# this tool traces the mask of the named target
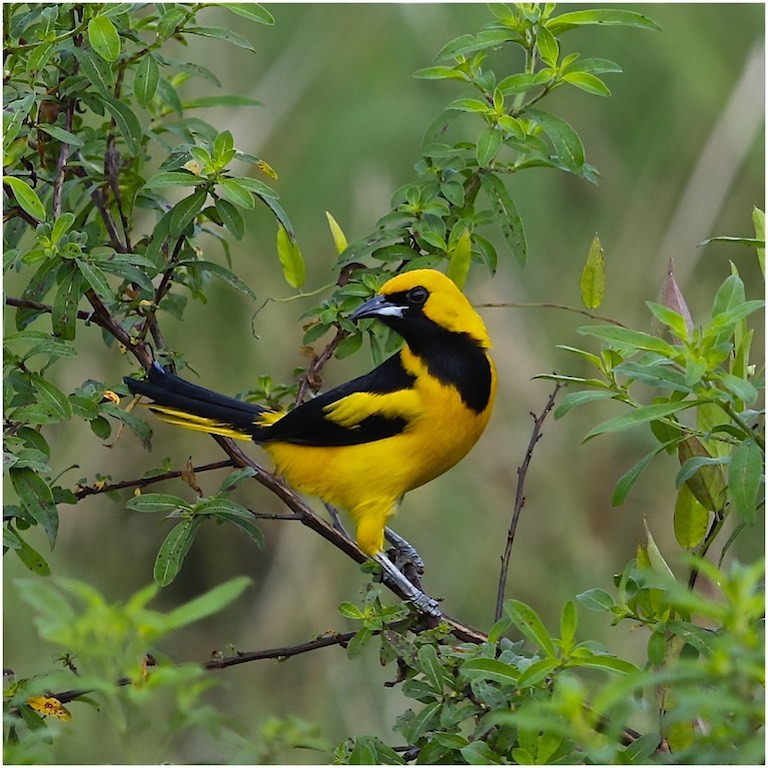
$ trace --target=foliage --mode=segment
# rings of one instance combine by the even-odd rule
[[[154,360],[184,368],[186,351],[167,347],[160,325],[165,317],[182,319],[190,298],[203,302],[214,278],[253,300],[233,261],[228,240],[242,240],[258,202],[276,222],[275,255],[289,287],[302,289],[306,265],[293,228],[273,186],[277,176],[267,162],[235,148],[233,135],[188,112],[209,106],[253,107],[254,101],[230,94],[185,99],[184,83],[192,77],[219,85],[209,68],[170,56],[169,46],[195,35],[254,51],[252,42],[229,28],[204,26],[205,5],[74,4],[10,6],[4,16],[5,72],[4,197],[6,215],[4,271],[21,293],[6,300],[15,310],[15,328],[4,336],[4,461],[17,501],[4,506],[4,545],[38,576],[51,573],[46,557],[29,543],[29,530],[38,527],[53,548],[59,528],[59,509],[94,494],[134,488],[127,510],[159,514],[175,523],[159,547],[154,569],[155,585],[171,584],[205,523],[233,524],[261,547],[256,513],[230,499],[233,489],[255,478],[297,511],[298,503],[269,475],[253,467],[235,470],[212,497],[201,493],[191,464],[175,474],[164,465],[131,482],[113,485],[107,473],[66,485],[66,457],[50,449],[63,424],[85,424],[100,442],[127,430],[148,448],[152,428],[119,398],[128,393],[121,383],[86,379],[68,393],[55,383],[64,365],[76,375],[78,344],[97,326],[108,349],[129,353],[144,369]],[[671,514],[679,547],[689,553],[687,582],[676,577],[650,535],[615,581],[615,595],[599,587],[577,596],[583,606],[648,630],[647,658],[637,665],[589,639],[577,640],[577,604],[567,601],[554,635],[529,605],[511,599],[486,639],[459,643],[449,622],[427,629],[406,605],[384,606],[379,589],[371,588],[361,608],[345,601],[338,610],[359,628],[345,644],[352,659],[379,643],[381,663],[397,666],[396,685],[415,703],[396,722],[406,746],[395,749],[375,737],[355,736],[335,749],[337,763],[756,762],[762,760],[762,564],[719,566],[736,537],[753,526],[761,510],[764,436],[760,378],[750,357],[754,332],[746,322],[763,304],[749,299],[735,266],[714,298],[711,316],[696,328],[670,270],[658,302],[647,303],[658,325],[650,334],[615,323],[579,329],[602,345],[598,353],[568,347],[597,373],[546,376],[579,388],[559,403],[557,418],[588,402],[615,400],[631,410],[592,429],[586,439],[647,424],[658,444],[617,482],[614,502],[619,505],[655,457],[676,454],[678,499]],[[601,76],[622,71],[615,62],[563,52],[567,31],[590,25],[657,28],[635,11],[591,9],[555,14],[555,4],[492,4],[493,22],[446,44],[417,78],[458,81],[465,89],[426,130],[414,179],[394,192],[390,210],[369,234],[350,242],[329,213],[340,278],[320,305],[305,314],[305,345],[333,336],[293,382],[279,383],[264,375],[244,396],[290,407],[320,387],[320,370],[330,357],[354,354],[367,336],[376,363],[398,342],[381,328],[352,326],[347,315],[396,271],[437,265],[462,286],[473,264],[495,272],[500,256],[487,230],[498,229],[509,255],[522,266],[529,257],[525,230],[507,180],[527,169],[549,167],[595,183],[598,177],[574,128],[539,103],[566,86],[597,96],[611,93]],[[54,763],[76,702],[97,702],[128,750],[116,760],[164,761],[170,740],[196,727],[233,747],[237,763],[275,760],[286,746],[329,750],[316,728],[295,717],[267,722],[256,735],[230,726],[201,697],[211,681],[201,665],[172,665],[156,648],[164,636],[222,608],[244,588],[243,580],[230,581],[165,614],[148,608],[155,586],[114,605],[84,582],[34,580],[19,585],[19,592],[35,611],[41,636],[63,649],[64,671],[9,681],[5,697],[6,760]],[[579,285],[588,311],[598,308],[606,291],[603,248],[595,237]],[[142,489],[172,474],[185,482],[195,499]],[[224,4],[231,13],[257,23],[272,24],[271,14],[256,4]],[[734,526],[715,565],[704,558],[730,520]],[[756,247],[763,264],[764,223],[756,212],[756,238],[730,238]],[[523,52],[523,71],[510,71],[510,50]],[[701,574],[715,597],[693,590]]]

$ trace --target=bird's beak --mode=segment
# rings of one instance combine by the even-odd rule
[[[362,305],[350,315],[350,319],[354,321],[365,318],[380,317],[389,317],[393,316],[402,318],[405,307],[399,305],[389,300],[384,295],[377,295]]]

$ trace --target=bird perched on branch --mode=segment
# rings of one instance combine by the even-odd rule
[[[436,270],[422,269],[398,274],[385,283],[379,294],[353,312],[350,319],[376,318],[397,332],[406,342],[400,351],[372,371],[316,397],[285,413],[224,396],[190,383],[154,365],[145,380],[124,379],[132,393],[151,397],[150,409],[167,422],[200,431],[254,441],[262,445],[275,462],[276,471],[295,488],[346,510],[356,523],[359,549],[374,557],[384,548],[384,529],[404,493],[438,477],[464,457],[482,434],[492,410],[496,387],[495,367],[489,354],[491,344],[484,323],[452,280]]]

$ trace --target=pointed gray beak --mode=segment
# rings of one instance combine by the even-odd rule
[[[354,321],[365,318],[396,316],[402,318],[405,308],[390,301],[382,295],[377,295],[362,305],[350,315],[350,319]]]

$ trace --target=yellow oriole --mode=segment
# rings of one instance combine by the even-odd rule
[[[404,493],[430,481],[456,464],[475,444],[488,422],[495,396],[496,374],[489,352],[491,345],[484,323],[452,280],[436,270],[422,269],[399,274],[385,283],[379,294],[353,312],[350,319],[376,318],[404,337],[405,347],[372,371],[316,397],[285,413],[217,394],[168,373],[155,363],[145,380],[124,379],[131,392],[152,398],[151,408],[162,420],[192,429],[257,442],[271,455],[277,472],[295,488],[346,510],[356,522],[358,547],[370,557],[383,550],[385,525]]]

